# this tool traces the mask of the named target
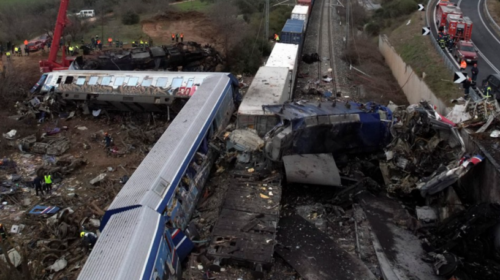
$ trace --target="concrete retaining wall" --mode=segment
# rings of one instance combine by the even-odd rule
[[[384,57],[386,62],[392,70],[393,75],[396,79],[401,87],[410,104],[414,104],[424,100],[430,101],[434,105],[436,106],[436,110],[442,115],[446,115],[448,111],[444,102],[437,98],[427,85],[409,65],[407,65],[392,46],[385,35],[379,35],[379,50]]]
[[[482,145],[472,139],[472,137],[462,128],[461,135],[465,143],[467,153],[472,155],[477,154],[485,155],[485,160],[479,165],[475,167],[459,181],[455,190],[459,193],[462,199],[467,199],[462,203],[472,204],[480,202],[493,202],[500,203],[500,164],[495,159]],[[392,46],[384,34],[379,37],[379,50],[385,58],[386,62],[389,66],[407,98],[410,104],[417,103],[423,99],[429,101],[437,107],[437,111],[442,115],[446,115],[449,109],[445,106],[444,102],[437,98],[425,83],[413,70],[409,65],[407,65]]]

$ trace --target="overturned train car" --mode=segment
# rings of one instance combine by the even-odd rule
[[[188,255],[193,245],[191,240],[196,234],[188,224],[209,173],[216,153],[210,148],[209,143],[228,123],[235,108],[234,100],[238,94],[237,81],[228,74],[217,73],[207,75],[202,84],[193,95],[133,174],[108,208],[101,222],[101,234],[78,278],[80,280],[111,279],[164,279],[180,279],[180,261]]]
[[[392,122],[392,112],[386,107],[374,103],[338,102],[329,102],[298,104],[300,103],[288,103],[281,105],[271,105],[263,106],[265,112],[277,114],[282,121],[266,135],[265,152],[269,158],[275,161],[281,161],[282,156],[296,154],[349,153],[349,152],[362,153],[380,150],[388,144],[391,138],[390,129]]]
[[[44,83],[40,90],[42,94],[51,91],[59,93],[63,99],[83,102],[90,109],[104,109],[139,112],[168,112],[174,105],[177,112],[197,90],[212,73],[206,73],[198,72],[194,73],[182,72],[130,71],[113,71],[91,70],[83,71],[67,70],[65,71],[56,71],[46,74]]]

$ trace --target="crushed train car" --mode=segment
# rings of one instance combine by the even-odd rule
[[[372,152],[383,148],[391,140],[390,129],[392,122],[392,112],[386,107],[374,103],[340,102],[307,103],[289,103],[282,105],[263,105],[264,111],[278,115],[282,120],[266,137],[265,152],[268,158],[279,162],[283,156],[293,154],[313,154],[347,152]]]
[[[77,70],[118,70],[122,71],[139,70],[167,70],[176,71],[181,67],[183,71],[198,72],[212,72],[216,70],[217,66],[223,63],[223,59],[221,55],[215,48],[210,45],[202,45],[191,41],[189,42],[182,42],[167,46],[157,46],[127,49],[117,49],[105,51],[98,55],[80,56],[71,64],[70,69]]]

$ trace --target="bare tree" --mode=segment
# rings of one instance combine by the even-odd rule
[[[231,64],[231,57],[228,55],[232,49],[234,47],[244,38],[248,30],[248,26],[243,19],[238,18],[239,11],[234,2],[230,0],[228,1],[219,1],[214,4],[209,11],[208,14],[212,21],[213,21],[217,36],[217,42],[221,44],[223,49],[223,54],[225,58],[226,66]]]

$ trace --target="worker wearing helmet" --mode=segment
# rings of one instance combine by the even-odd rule
[[[5,230],[4,225],[0,223],[0,235],[2,240],[6,238],[6,234]]]
[[[80,232],[80,238],[82,238],[82,242],[84,246],[91,249],[95,244],[97,240],[97,236],[95,233],[87,231],[86,232],[85,230]]]

